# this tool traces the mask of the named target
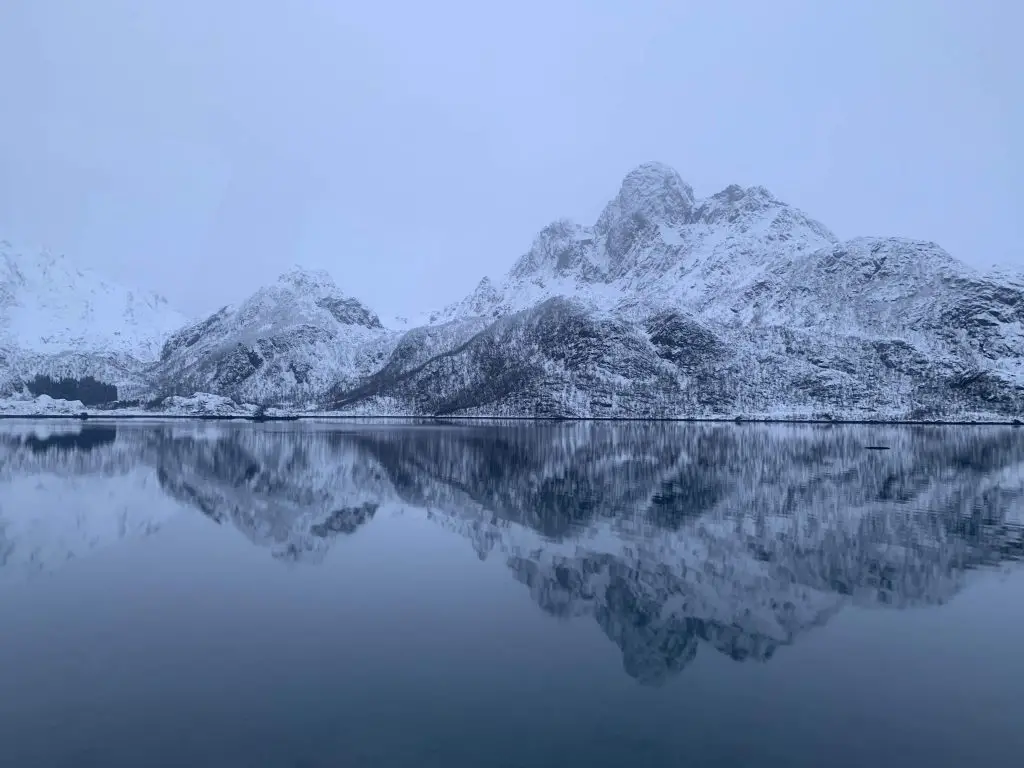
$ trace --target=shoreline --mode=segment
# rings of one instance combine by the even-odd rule
[[[345,422],[361,421],[380,422],[406,422],[415,427],[415,422],[440,423],[455,421],[474,422],[498,422],[502,421],[555,423],[564,422],[674,423],[744,424],[902,426],[988,426],[1023,427],[1024,423],[1021,419],[991,420],[948,419],[936,420],[775,418],[765,417],[579,417],[533,416],[391,415],[352,415],[307,413],[275,416],[267,415],[255,416],[243,415],[151,413],[121,413],[86,412],[82,414],[0,414],[0,420],[45,421],[202,421],[245,422],[249,423],[330,421]]]

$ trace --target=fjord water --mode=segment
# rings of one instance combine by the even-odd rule
[[[783,426],[610,423],[398,425],[73,424],[8,422],[0,429],[0,764],[15,766],[662,766],[958,766],[1019,764],[1024,747],[1024,430],[1005,428]]]

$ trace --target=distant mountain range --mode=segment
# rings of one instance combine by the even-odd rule
[[[0,395],[26,397],[25,383],[35,376],[92,378],[118,387],[119,399],[158,408],[170,396],[201,409],[211,398],[271,408],[351,414],[582,417],[705,417],[941,420],[950,419],[1011,420],[1024,414],[1024,277],[977,272],[932,243],[894,238],[858,238],[841,243],[827,228],[759,187],[732,186],[703,200],[668,166],[650,162],[632,170],[592,227],[561,220],[546,226],[501,281],[483,280],[469,296],[404,328],[388,327],[375,312],[341,290],[326,273],[293,270],[241,303],[190,323],[155,296],[120,289],[49,256],[25,256],[4,245],[0,267]],[[22,411],[45,407],[22,401]]]

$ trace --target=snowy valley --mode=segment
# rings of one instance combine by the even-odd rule
[[[823,225],[759,187],[732,186],[701,200],[671,167],[650,162],[632,170],[592,227],[560,219],[543,229],[501,280],[483,279],[471,295],[426,317],[418,328],[393,328],[324,273],[295,269],[238,305],[189,323],[157,297],[121,289],[49,256],[19,253],[4,245],[0,284],[0,412],[25,414],[87,408],[39,398],[28,384],[37,376],[91,378],[116,388],[120,412],[237,415],[288,413],[403,416],[440,416],[1014,421],[1024,415],[1024,277],[975,271],[932,243],[894,238],[858,238],[842,243]]]

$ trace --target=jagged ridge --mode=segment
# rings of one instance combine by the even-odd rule
[[[930,242],[862,237],[841,243],[827,228],[760,187],[731,187],[701,200],[672,168],[649,162],[631,171],[592,227],[561,220],[546,227],[500,282],[484,279],[469,297],[433,315],[425,327],[389,330],[371,310],[342,292],[326,274],[295,270],[243,302],[179,330],[163,345],[159,361],[146,367],[111,353],[68,352],[36,361],[0,349],[0,364],[10,384],[39,371],[113,379],[135,398],[153,401],[201,392],[288,410],[334,410],[349,414],[598,417],[706,417],[884,419],[1014,419],[1024,413],[1024,281],[1015,276],[976,273]]]

